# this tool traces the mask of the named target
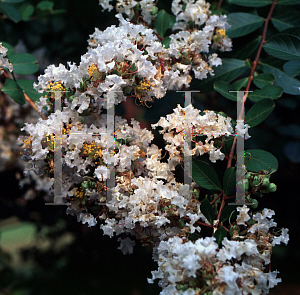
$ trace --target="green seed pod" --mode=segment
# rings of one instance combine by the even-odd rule
[[[277,185],[274,183],[270,183],[268,190],[270,192],[275,192],[277,188]]]
[[[245,174],[245,178],[248,179],[251,177],[252,173],[251,172],[248,172]]]
[[[249,180],[247,179],[245,179],[244,182],[245,191],[248,191],[249,187]]]
[[[252,180],[251,179],[250,184],[252,187],[255,186],[259,185],[261,180],[259,176],[257,175],[255,176],[254,176]]]
[[[258,201],[256,199],[252,199],[252,205],[250,205],[251,210],[252,209],[256,209],[258,206]]]
[[[270,184],[269,179],[264,177],[263,182],[262,180],[261,186],[265,188],[269,187]]]

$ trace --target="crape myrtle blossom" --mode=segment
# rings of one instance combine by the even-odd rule
[[[152,284],[155,279],[160,279],[159,284],[163,289],[160,295],[171,294],[200,294],[201,289],[199,286],[203,287],[210,294],[216,295],[227,294],[267,294],[269,289],[281,282],[281,278],[276,278],[278,271],[266,272],[264,266],[270,263],[269,259],[272,247],[275,243],[280,244],[281,241],[287,244],[289,238],[287,233],[288,229],[283,229],[281,235],[278,237],[272,234],[271,227],[276,226],[276,223],[268,223],[265,233],[269,239],[265,239],[258,231],[253,235],[254,229],[260,221],[251,226],[247,225],[247,232],[245,236],[234,236],[233,240],[223,239],[221,248],[217,245],[215,237],[200,238],[193,242],[176,236],[172,237],[165,241],[161,241],[156,249],[157,255],[154,255],[158,264],[158,270],[152,272],[152,278],[147,281]],[[255,220],[268,220],[275,212],[265,208],[262,213],[256,213],[251,217]],[[237,208],[239,212],[243,212],[247,207],[245,206]],[[246,221],[247,217],[243,220]]]
[[[198,29],[197,19],[191,19],[196,22],[196,26],[193,30],[187,29],[170,35],[170,43],[168,48],[163,45],[154,30],[142,24],[134,24],[123,18],[121,13],[116,15],[120,23],[118,27],[114,25],[101,32],[97,27],[94,33],[90,35],[88,52],[81,57],[80,65],[68,63],[68,69],[62,65],[58,67],[50,66],[45,70],[45,74],[40,76],[35,87],[37,91],[58,90],[70,91],[68,97],[72,104],[72,109],[80,106],[79,112],[91,109],[91,105],[96,99],[98,106],[106,108],[125,100],[129,96],[133,96],[142,102],[153,101],[154,98],[161,98],[165,96],[167,90],[180,90],[183,86],[189,87],[192,78],[205,79],[210,75],[214,75],[213,67],[219,66],[223,63],[216,53],[209,54],[209,47],[222,50],[231,50],[231,46],[226,46],[227,38],[225,32],[229,27],[224,16],[209,16],[209,10],[205,9],[204,28]],[[114,101],[107,101],[109,91],[118,92]],[[46,99],[42,99],[39,106],[48,108]],[[197,7],[206,5],[204,1],[195,1]],[[124,1],[129,5],[136,1]],[[147,2],[140,1],[141,7]],[[124,8],[123,1],[120,5]]]
[[[43,121],[40,117],[36,123],[26,123],[22,130],[29,134],[18,139],[23,148],[24,159],[32,164],[24,170],[29,174],[46,175],[52,182],[61,181],[61,195],[67,204],[67,213],[77,217],[78,221],[90,227],[99,223],[104,235],[119,236],[120,250],[125,254],[131,254],[136,240],[153,248],[153,258],[158,264],[158,270],[152,272],[151,284],[157,278],[162,289],[161,294],[209,295],[232,294],[264,294],[281,280],[276,278],[277,271],[265,273],[265,266],[269,264],[273,245],[288,242],[288,229],[274,229],[277,225],[271,218],[275,213],[267,208],[255,214],[246,206],[238,207],[235,215],[225,223],[221,214],[226,200],[236,197],[218,194],[204,197],[197,179],[192,179],[191,184],[182,184],[182,178],[176,170],[185,166],[185,147],[187,128],[190,129],[192,159],[207,154],[212,164],[225,159],[222,146],[226,136],[241,136],[247,140],[249,126],[241,120],[235,124],[224,114],[207,109],[202,112],[190,105],[185,108],[179,105],[169,114],[150,126],[162,133],[165,145],[162,149],[153,143],[154,136],[151,130],[143,129],[134,118],[130,123],[118,116],[114,116],[114,131],[108,124],[110,113],[105,111],[131,97],[138,99],[144,105],[156,98],[163,98],[168,90],[177,90],[189,87],[192,79],[203,79],[214,75],[214,67],[223,65],[216,51],[231,51],[231,41],[225,34],[229,27],[225,16],[210,15],[209,4],[202,0],[174,0],[172,6],[175,21],[168,45],[162,43],[162,38],[155,29],[151,29],[157,11],[154,0],[117,1],[114,8],[108,0],[99,2],[105,10],[116,9],[119,26],[112,25],[102,32],[97,27],[88,40],[89,47],[78,65],[69,62],[67,67],[50,65],[38,79],[35,89],[46,93],[36,104],[40,112],[48,117]],[[61,155],[62,177],[54,181],[54,154],[57,150],[55,136],[57,130],[61,130]],[[215,237],[205,237],[210,230],[213,235],[223,227],[225,234],[222,242]],[[54,91],[61,91],[61,111],[54,108],[57,98]],[[206,215],[205,202],[216,214]],[[108,138],[114,138],[114,147],[107,148]],[[110,177],[114,177],[114,186],[110,187]]]

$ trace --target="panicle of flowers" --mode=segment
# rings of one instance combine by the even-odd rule
[[[225,237],[222,242],[222,248],[217,244],[215,237],[210,237],[200,238],[194,241],[183,239],[177,236],[172,237],[165,241],[161,241],[156,249],[157,255],[155,256],[158,264],[158,270],[152,272],[152,278],[147,281],[152,284],[155,279],[160,279],[159,284],[162,288],[161,295],[172,294],[211,294],[215,295],[228,294],[267,294],[269,290],[282,281],[280,278],[276,278],[278,271],[266,272],[264,267],[270,263],[270,256],[274,245],[283,242],[287,244],[289,238],[287,233],[288,229],[282,229],[280,236],[273,228],[278,225],[269,219],[275,212],[266,208],[261,213],[252,214],[252,222],[245,224],[243,234],[239,233],[240,229],[239,226],[235,226],[235,230],[232,235],[232,240],[229,240]],[[247,212],[250,209],[245,206],[236,208],[240,213],[237,220],[249,221],[250,218]],[[261,225],[264,224],[263,233]]]

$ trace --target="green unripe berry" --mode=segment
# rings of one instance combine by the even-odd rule
[[[251,177],[252,173],[251,172],[248,172],[245,174],[245,178],[248,179]]]
[[[270,181],[269,183],[269,179],[264,177],[264,178],[261,184],[262,187],[269,187]]]
[[[244,181],[244,185],[246,192],[249,188],[249,181],[250,180],[246,179]]]
[[[251,210],[252,209],[256,209],[258,206],[258,201],[256,199],[252,199],[252,205],[250,205]]]
[[[277,185],[274,183],[270,183],[268,190],[270,192],[275,192],[277,189]]]
[[[255,186],[259,185],[261,180],[259,176],[255,175],[257,176],[254,176],[252,180],[251,179],[250,184],[251,186]]]

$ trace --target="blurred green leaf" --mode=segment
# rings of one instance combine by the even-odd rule
[[[8,3],[20,3],[26,1],[24,0],[1,0],[1,2]]]
[[[228,0],[229,5],[230,4],[234,4],[242,6],[251,7],[261,7],[266,6],[272,4],[272,0]]]
[[[214,234],[214,236],[216,239],[217,244],[220,246],[222,242],[223,239],[227,236],[227,232],[223,226],[220,226],[216,231]]]
[[[214,85],[214,89],[218,92],[224,97],[228,99],[233,101],[237,101],[237,93],[235,92],[228,92],[231,91],[235,91],[235,88],[230,84],[228,82],[222,81],[218,80],[220,81],[216,81]]]
[[[300,60],[295,60],[291,61],[288,61],[288,62],[284,64],[283,68],[286,74],[290,76],[291,77],[295,77],[299,75],[300,75]]]
[[[260,36],[249,42],[248,42],[245,44],[243,44],[242,48],[237,51],[233,52],[233,56],[234,58],[245,59],[249,58],[253,52],[257,49],[261,41],[261,37]]]
[[[226,196],[230,196],[236,193],[236,178],[235,169],[234,167],[230,167],[228,168],[227,168],[224,174],[223,181],[223,187],[225,195]]]
[[[19,11],[21,12],[22,18],[24,21],[28,21],[32,15],[34,11],[34,9],[33,5],[26,3],[25,3],[20,6]]]
[[[15,6],[12,4],[7,3],[3,2],[0,2],[0,12],[1,12],[5,15],[10,19],[17,23],[17,22],[21,21],[22,17],[22,16],[19,10],[17,10]]]
[[[26,53],[20,53],[13,55],[10,60],[10,61],[13,65],[13,72],[16,73],[25,75],[32,74],[38,71],[39,67],[38,63],[37,65],[37,60],[33,55]]]
[[[156,29],[158,34],[162,37],[163,37],[165,33],[170,26],[170,22],[171,22],[169,14],[163,9],[161,9],[158,13],[155,19],[154,23],[155,29]]]
[[[245,78],[243,78],[238,80],[232,84],[232,87],[237,91],[238,91],[242,88],[245,88],[247,86],[249,78],[247,77]],[[237,100],[236,98],[235,102]]]
[[[218,177],[212,166],[206,162],[193,160],[192,167],[192,176],[196,183],[202,187],[210,190],[214,190],[221,191],[221,185],[219,181]]]
[[[10,79],[6,79],[5,83],[2,89],[1,90],[5,93],[9,95],[13,100],[19,104],[23,105],[26,101],[22,90],[18,84],[13,80]]]
[[[29,96],[31,100],[35,101],[39,101],[39,98],[44,95],[42,94],[37,92],[33,87],[33,85],[34,81],[22,79],[18,80],[17,79],[17,83],[25,93]]]
[[[245,119],[245,123],[249,125],[250,127],[254,127],[261,123],[262,121],[266,119],[273,110],[275,106],[275,103],[270,99],[263,99],[253,105],[250,109],[246,114]]]
[[[192,81],[191,86],[191,90],[201,90],[201,92],[204,92],[211,91],[215,82],[221,80],[228,82],[229,82],[236,78],[246,70],[247,68],[244,61],[242,60],[235,59],[231,58],[223,58],[222,61],[222,66],[216,67],[214,70],[214,76],[209,76],[207,79],[199,81],[195,79]]]
[[[210,224],[214,224],[213,223],[215,217],[212,206],[206,197],[201,203],[200,208],[201,212],[206,218],[210,223]]]
[[[268,73],[264,73],[256,76],[254,76],[253,81],[255,85],[259,88],[262,88],[266,86],[273,85],[275,78],[272,74]]]
[[[299,12],[291,11],[287,12],[278,14],[273,16],[271,19],[271,21],[275,28],[280,32],[281,32],[289,28],[296,26],[300,26],[300,23]]]
[[[238,216],[236,208],[238,205],[230,205],[226,206],[223,210],[221,214],[221,218],[220,218],[223,223],[228,220],[229,220],[229,216],[230,218],[230,222],[231,222],[236,218],[237,214]],[[232,166],[231,168],[233,168]],[[233,212],[235,213],[232,213]]]
[[[47,11],[53,9],[54,3],[55,2],[49,1],[42,1],[38,3],[36,7],[38,9],[43,11]]]
[[[262,88],[263,89],[258,89],[248,95],[250,100],[255,102],[260,101],[263,99],[268,98],[273,100],[278,98],[282,95],[283,91],[283,89],[279,86],[273,85],[269,85]]]
[[[275,67],[269,64],[263,63],[265,62],[260,62],[260,66],[261,66],[264,73],[271,73],[275,78],[274,84],[280,86],[286,94],[287,93],[293,95],[300,95],[300,81],[295,78],[293,78],[289,77],[286,73]]]
[[[300,40],[295,36],[290,35],[286,34],[278,34],[269,39],[263,46],[264,50],[269,54],[277,58],[287,60],[299,60],[300,58]]]
[[[298,5],[299,3],[299,1],[297,0],[278,0],[277,4],[280,5]]]
[[[263,18],[252,14],[239,12],[237,13],[232,13],[227,16],[227,20],[228,22],[231,26],[231,28],[226,31],[226,35],[227,34],[229,38],[234,38],[243,36],[248,34],[254,31],[262,26],[264,22]]]
[[[167,37],[162,40],[162,45],[165,45],[165,48],[169,48],[170,41],[171,41],[170,37]]]

